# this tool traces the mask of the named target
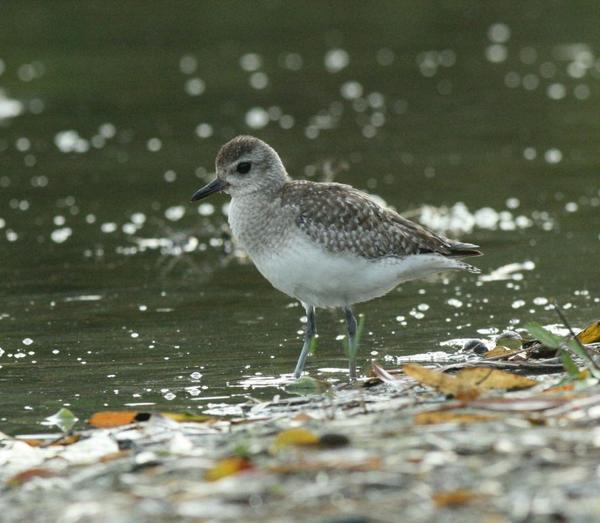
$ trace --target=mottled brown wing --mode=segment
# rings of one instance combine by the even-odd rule
[[[394,211],[385,209],[361,192],[349,186],[333,183],[329,184],[300,181],[295,181],[287,185],[282,194],[282,205],[294,207],[296,223],[300,229],[313,240],[332,252],[350,252],[368,258],[379,258],[389,256],[402,256],[424,253],[437,253],[449,256],[470,255],[466,247],[475,248],[474,245],[454,243],[402,217]]]

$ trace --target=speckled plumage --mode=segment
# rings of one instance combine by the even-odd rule
[[[365,194],[348,185],[333,183],[318,183],[307,181],[291,181],[283,186],[280,193],[282,207],[294,208],[295,222],[298,228],[329,251],[337,253],[346,251],[370,259],[375,259],[390,256],[403,257],[409,255],[432,253],[448,256],[479,254],[474,245],[455,242],[436,234],[413,222],[404,218],[394,211],[382,207]]]
[[[259,271],[275,288],[301,301],[307,312],[308,320],[304,344],[294,375],[300,376],[315,330],[314,315],[315,307],[341,307],[345,308],[350,344],[355,343],[356,323],[350,305],[385,295],[400,283],[449,270],[479,271],[457,258],[480,254],[476,245],[450,240],[404,218],[394,211],[384,208],[366,194],[348,185],[291,180],[277,152],[262,141],[250,136],[240,136],[223,145],[216,158],[217,178],[194,194],[193,201],[222,190],[231,196],[228,218],[234,238],[245,249]],[[355,376],[355,363],[350,361],[350,377]]]

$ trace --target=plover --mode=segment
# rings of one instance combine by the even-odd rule
[[[345,313],[350,353],[356,355],[356,321],[351,306],[385,295],[401,283],[450,270],[480,271],[459,258],[481,254],[477,245],[450,240],[404,218],[394,211],[383,207],[366,194],[348,185],[336,183],[321,183],[290,178],[277,152],[266,143],[252,136],[239,136],[224,144],[216,158],[216,178],[193,194],[192,201],[196,201],[216,192],[224,192],[231,196],[228,219],[235,240],[246,251],[258,270],[276,289],[300,301],[306,311],[307,321],[302,349],[293,375],[297,378],[302,374],[313,337],[316,333],[315,308],[342,308]],[[356,358],[351,356],[349,364],[350,379],[356,378]]]

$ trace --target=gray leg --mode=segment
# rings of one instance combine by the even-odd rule
[[[357,348],[356,344],[357,342],[356,337],[357,325],[355,317],[350,307],[346,307],[344,310],[346,319],[348,335],[349,363],[349,376],[351,380],[356,380],[356,358]]]
[[[304,342],[294,373],[294,378],[299,378],[303,371],[306,359],[310,349],[312,340],[316,333],[315,308],[310,305],[303,304],[305,307],[307,315],[307,321],[304,338]]]

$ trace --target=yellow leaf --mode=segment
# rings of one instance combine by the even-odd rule
[[[302,428],[291,428],[281,432],[276,436],[272,446],[272,450],[277,451],[286,446],[306,446],[317,445],[319,442],[319,437],[309,430]]]
[[[585,368],[584,369],[580,369],[579,374],[578,372],[577,379],[580,380],[585,380],[589,378],[590,378],[590,373],[589,369]]]
[[[485,359],[491,358],[506,357],[510,356],[518,352],[518,350],[514,350],[503,346],[497,346],[483,355]]]
[[[216,481],[225,477],[233,475],[253,468],[252,464],[248,459],[241,457],[229,457],[231,458],[226,458],[219,461],[205,473],[204,479],[207,481]]]
[[[462,488],[457,490],[447,491],[441,491],[433,494],[432,498],[437,508],[452,507],[464,506],[474,501],[481,496],[476,493]]]
[[[455,378],[465,386],[471,385],[481,390],[500,389],[507,389],[505,390],[529,388],[539,383],[537,381],[523,376],[500,370],[478,367],[480,368],[467,368],[460,370],[457,374]]]
[[[414,419],[415,425],[425,425],[445,423],[469,423],[489,421],[494,419],[497,417],[488,415],[467,413],[444,411],[431,411],[417,414]]]
[[[578,340],[583,344],[589,344],[593,343],[600,342],[600,320],[598,320],[589,325],[582,331],[577,335]]]

